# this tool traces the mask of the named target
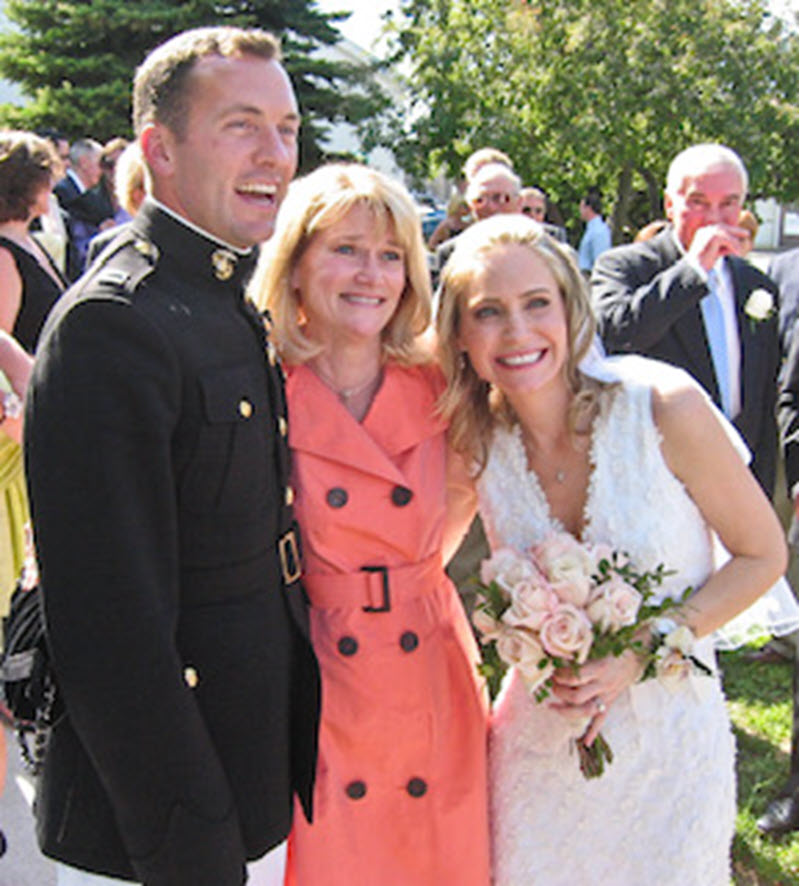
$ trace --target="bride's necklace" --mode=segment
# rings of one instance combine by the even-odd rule
[[[528,463],[535,471],[535,466],[538,460],[536,450],[525,430],[521,428],[521,434],[523,445]],[[570,475],[568,468],[564,465],[559,465],[550,475],[558,485],[564,485],[567,481]],[[574,452],[582,458],[579,447],[575,447]],[[576,467],[573,463],[572,468]]]

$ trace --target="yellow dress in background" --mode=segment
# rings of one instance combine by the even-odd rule
[[[29,519],[28,507],[23,468],[23,456],[21,446],[3,434],[0,428],[0,616],[5,616],[8,611],[10,597],[22,568],[25,552],[25,527]]]

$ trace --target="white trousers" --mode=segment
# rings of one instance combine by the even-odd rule
[[[286,842],[280,844],[261,858],[248,864],[247,869],[248,873],[247,886],[283,886],[286,856]],[[130,881],[125,881],[87,872],[56,862],[57,874],[57,886],[122,886],[120,885],[137,886]]]

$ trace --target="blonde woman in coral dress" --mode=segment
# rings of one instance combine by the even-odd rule
[[[485,886],[489,883],[486,766],[487,708],[477,669],[478,653],[459,599],[443,568],[466,524],[449,531],[446,523],[447,427],[435,411],[443,376],[418,350],[415,340],[430,318],[430,291],[418,216],[403,186],[363,166],[326,166],[292,185],[250,291],[273,312],[275,337],[287,367],[287,391],[297,517],[303,538],[304,584],[310,599],[312,638],[322,672],[322,714],[313,824],[296,815],[289,846],[288,884],[338,886]]]

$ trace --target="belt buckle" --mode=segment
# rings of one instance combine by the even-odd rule
[[[384,566],[363,566],[360,570],[369,573],[380,573],[382,578],[382,605],[377,607],[375,606],[363,606],[362,611],[369,613],[378,613],[391,611],[390,595],[388,571],[388,568]]]
[[[278,540],[278,549],[283,577],[285,584],[289,585],[298,580],[301,576],[302,572],[297,541],[294,530],[289,530]]]

